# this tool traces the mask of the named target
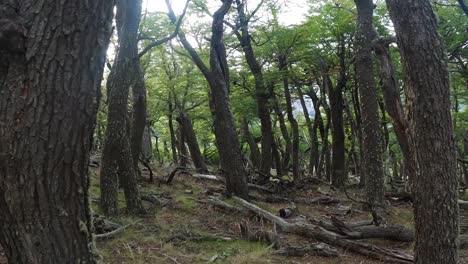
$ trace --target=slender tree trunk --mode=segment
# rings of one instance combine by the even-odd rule
[[[207,173],[208,171],[207,167],[204,160],[199,147],[198,142],[190,117],[183,111],[179,111],[179,115],[178,120],[180,122],[181,128],[185,137],[185,139],[189,148],[191,157],[194,164],[198,172],[203,173]]]
[[[276,143],[274,139],[273,141],[272,148],[272,154],[274,158],[275,162],[275,167],[277,174],[277,176],[282,176],[283,174],[282,162],[280,154]]]
[[[340,64],[340,75],[338,79],[336,87],[333,87],[328,71],[325,72],[323,77],[328,91],[330,104],[332,127],[332,152],[331,181],[332,185],[341,188],[346,184],[345,157],[345,138],[343,120],[343,110],[344,106],[343,97],[343,91],[346,85],[347,80],[346,73],[344,46],[344,41],[341,41],[339,50]]]
[[[274,103],[273,108],[278,118],[279,123],[282,136],[285,142],[286,147],[284,152],[282,164],[282,167],[287,170],[289,166],[292,150],[292,143],[286,125],[283,113],[282,112],[277,98],[274,95]]]
[[[213,20],[211,30],[212,32],[210,44],[210,64],[208,68],[203,61],[187,40],[183,32],[179,32],[179,38],[197,66],[203,74],[208,82],[210,87],[210,107],[214,121],[214,126],[216,141],[220,156],[221,167],[226,177],[227,194],[234,194],[248,200],[248,189],[246,173],[244,169],[241,149],[235,129],[234,122],[234,118],[230,108],[229,91],[229,68],[228,70],[225,46],[223,42],[224,18],[232,4],[232,0],[224,0],[222,4],[213,15]],[[176,18],[172,10],[170,10],[170,18],[172,22],[176,22]]]
[[[356,68],[358,86],[361,98],[362,132],[363,171],[365,175],[366,185],[367,200],[372,210],[376,210],[384,206],[384,182],[382,156],[382,148],[380,143],[381,135],[379,120],[377,94],[373,73],[372,52],[371,48],[373,37],[373,13],[374,5],[372,0],[355,0],[358,12],[357,25],[357,30],[355,43],[356,49],[356,60],[355,64]]]
[[[0,6],[0,205],[0,241],[9,263],[74,263],[78,260],[82,263],[97,263],[92,243],[92,226],[88,192],[89,182],[88,173],[89,154],[100,96],[100,88],[106,51],[111,31],[113,1],[89,1],[87,5],[48,0],[40,2],[24,0],[20,1],[1,1]]]
[[[177,144],[179,156],[178,158],[180,167],[187,167],[189,163],[187,150],[186,143],[185,134],[180,124],[176,131],[178,137]]]
[[[406,170],[406,174],[410,180],[410,188],[411,190],[413,176],[415,173],[414,162],[411,155],[408,138],[406,131],[409,126],[408,122],[405,116],[403,105],[401,101],[395,68],[393,64],[389,48],[389,44],[396,40],[393,38],[379,38],[374,44],[374,51],[379,63],[379,71],[380,79],[385,106],[385,108],[391,117],[394,131],[403,156],[404,167]]]
[[[268,101],[269,97],[269,92],[267,87],[265,84],[261,64],[257,61],[251,42],[251,37],[249,30],[248,20],[245,13],[244,1],[236,0],[241,32],[236,34],[242,46],[248,66],[253,74],[255,81],[256,97],[258,110],[258,114],[260,119],[261,125],[262,140],[261,145],[261,164],[260,173],[264,175],[269,175],[272,164],[272,153],[271,146],[273,142],[272,126],[270,116],[270,110]]]
[[[178,160],[177,156],[177,141],[174,128],[173,121],[173,114],[174,110],[173,108],[172,101],[171,97],[169,97],[168,102],[169,111],[168,118],[168,124],[170,133],[171,143],[171,147],[173,162],[175,164],[177,164]]]
[[[315,113],[313,126],[312,128],[314,137],[312,139],[313,143],[313,147],[310,151],[314,154],[310,153],[315,157],[314,160],[314,171],[317,176],[319,175],[319,164],[320,160],[319,149],[319,144],[317,135],[317,131],[318,129],[323,140],[324,134],[324,126],[320,108],[320,100],[317,95],[312,86],[311,86],[308,92],[308,94],[312,101]]]
[[[259,169],[260,168],[261,160],[260,152],[254,138],[249,129],[249,125],[247,120],[243,118],[243,122],[242,126],[244,137],[246,141],[249,146],[250,152],[250,156],[255,168]]]
[[[297,88],[298,90],[299,97],[304,114],[304,116],[306,123],[310,140],[309,149],[309,172],[312,176],[313,175],[315,166],[315,162],[317,153],[315,150],[317,148],[316,144],[318,144],[316,130],[314,130],[311,119],[310,118],[308,110],[301,87],[300,88],[299,84]]]
[[[442,42],[437,31],[436,17],[428,0],[411,1],[395,0],[387,0],[387,4],[397,35],[397,41],[405,74],[405,93],[408,101],[410,152],[415,157],[416,171],[414,182],[414,208],[416,233],[415,254],[415,263],[426,264],[438,263],[451,264],[458,263],[458,234],[459,230],[458,189],[458,182],[456,172],[456,151],[453,133],[453,127],[450,110],[450,90],[449,73],[447,67],[447,60]]]
[[[148,163],[153,159],[152,143],[151,136],[151,129],[149,126],[149,124],[148,123],[145,127],[143,134],[142,144],[141,149],[141,158]],[[156,141],[156,148],[157,146],[157,139]]]
[[[119,48],[107,83],[108,95],[108,122],[102,158],[102,163],[100,175],[101,201],[101,207],[106,215],[113,215],[117,214],[117,200],[119,179],[124,189],[125,197],[128,210],[133,213],[140,213],[144,212],[140,197],[136,179],[136,173],[133,160],[128,128],[129,126],[127,104],[129,89],[132,83],[133,79],[126,76],[126,75],[134,65],[134,60],[137,59],[137,39],[140,16],[141,16],[141,1],[122,0],[118,1],[116,18],[119,40]]]
[[[287,57],[284,55],[280,55],[278,59],[278,67],[282,74],[284,91],[286,103],[286,110],[289,122],[290,122],[292,131],[292,165],[293,177],[295,180],[299,179],[299,132],[297,120],[294,118],[292,105],[292,101],[289,84],[288,70],[288,66]]]

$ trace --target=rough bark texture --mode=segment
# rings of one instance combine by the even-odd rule
[[[366,180],[366,185],[367,201],[371,207],[383,207],[384,193],[384,179],[383,174],[382,151],[380,142],[381,136],[378,111],[377,93],[373,73],[372,52],[371,48],[374,30],[372,21],[374,4],[371,0],[355,0],[358,12],[356,38],[355,42],[356,56],[355,67],[356,65],[357,82],[360,93],[361,101],[362,129],[362,142],[363,162],[362,171]]]
[[[116,17],[119,40],[119,48],[107,83],[108,95],[108,125],[106,131],[105,142],[103,150],[100,177],[101,198],[100,205],[106,215],[113,215],[117,214],[117,200],[119,181],[124,189],[125,197],[128,210],[134,213],[139,213],[144,211],[139,194],[136,178],[136,174],[133,159],[128,128],[129,127],[127,102],[129,93],[129,89],[133,82],[133,78],[128,78],[126,75],[134,65],[134,60],[138,59],[137,46],[137,40],[138,30],[141,12],[141,1],[134,2],[129,0],[119,0],[117,4],[117,12]]]
[[[138,164],[140,156],[142,150],[142,146],[143,134],[145,129],[147,117],[147,110],[146,89],[144,77],[140,68],[140,62],[139,57],[132,60],[131,73],[129,77],[133,79],[131,85],[133,98],[132,111],[132,117],[131,134],[130,138],[134,170],[138,173]]]
[[[214,121],[214,127],[216,139],[216,144],[219,150],[221,167],[226,178],[226,185],[228,194],[235,194],[244,198],[248,199],[248,190],[246,173],[243,166],[243,161],[241,149],[235,129],[234,122],[234,118],[230,108],[229,91],[229,70],[227,66],[226,52],[223,40],[223,21],[232,4],[232,0],[224,0],[222,4],[219,8],[213,15],[213,20],[211,28],[210,55],[210,61],[209,68],[203,61],[187,40],[183,32],[179,32],[179,38],[197,66],[203,74],[208,82],[210,87],[210,107]],[[171,11],[170,17],[172,22],[176,21],[175,14]]]
[[[450,109],[450,89],[449,76],[444,48],[437,30],[436,19],[429,0],[410,1],[402,0],[387,0],[387,5],[397,33],[397,42],[399,47],[405,75],[405,92],[408,101],[409,123],[409,139],[411,152],[415,157],[416,174],[414,180],[414,207],[416,234],[415,255],[415,263],[427,264],[438,263],[458,263],[458,219],[457,189],[458,185],[456,173],[456,153]]]
[[[4,23],[7,19],[17,27],[14,43],[0,43],[0,215],[0,242],[10,263],[96,263],[92,245],[92,226],[88,201],[88,161],[100,95],[100,87],[106,51],[111,31],[113,1],[37,1],[23,0],[19,1],[1,1],[0,6],[0,16]]]
[[[176,142],[177,140],[175,134],[173,122],[173,113],[174,111],[172,101],[172,99],[169,95],[168,102],[169,111],[168,118],[168,124],[170,133],[171,143],[171,150],[173,162],[175,164],[177,164],[178,159],[177,158],[177,146]]]
[[[269,97],[269,92],[267,87],[265,84],[261,64],[257,61],[251,42],[251,36],[249,30],[248,19],[245,13],[245,8],[244,1],[236,0],[241,33],[236,34],[242,46],[247,63],[254,77],[255,83],[255,95],[257,103],[258,113],[260,119],[261,125],[262,140],[261,145],[261,162],[260,173],[264,175],[269,175],[272,164],[272,151],[271,147],[273,140],[272,126],[270,116],[270,110],[268,101]]]

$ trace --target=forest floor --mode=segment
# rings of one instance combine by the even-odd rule
[[[185,264],[198,263],[229,263],[238,264],[285,263],[340,264],[349,263],[370,264],[382,262],[338,248],[339,257],[322,257],[311,254],[300,257],[281,256],[267,242],[249,241],[242,235],[241,226],[247,226],[253,230],[275,231],[275,226],[268,221],[250,214],[243,214],[221,209],[207,203],[209,197],[217,196],[229,204],[236,205],[235,201],[224,198],[212,190],[221,190],[224,186],[215,182],[197,179],[188,174],[180,172],[170,184],[149,183],[141,180],[143,194],[159,197],[159,204],[143,201],[148,213],[142,216],[132,216],[126,212],[123,192],[119,194],[120,217],[108,220],[128,227],[123,231],[107,238],[97,239],[96,246],[104,263],[126,263],[130,264],[151,263]],[[319,185],[313,184],[294,189],[286,195],[313,198],[327,194],[340,200],[340,202],[327,205],[321,204],[309,205],[297,204],[299,214],[311,218],[329,219],[332,215],[346,222],[353,222],[371,219],[370,214],[364,211],[361,204],[351,200],[341,193],[332,190],[325,184]],[[387,223],[402,225],[413,229],[412,209],[410,202],[398,202],[389,200],[385,218]],[[378,239],[367,239],[362,241],[384,248],[412,254],[413,242],[396,242]],[[99,214],[100,212],[97,202],[100,194],[98,168],[92,168],[90,193],[93,211]],[[291,245],[299,246],[312,244],[318,241],[289,234],[281,234],[281,238]],[[287,207],[288,203],[271,203],[251,201],[260,207],[274,214],[278,215],[278,210]],[[354,200],[362,200],[362,190],[350,189],[347,194]],[[163,179],[169,172],[155,169],[156,179]],[[6,259],[0,247],[0,264],[7,264]],[[462,258],[462,263],[468,263],[468,259]],[[143,176],[147,176],[147,171],[143,171]]]
[[[173,264],[192,263],[347,263],[369,264],[382,262],[341,250],[339,250],[339,257],[322,257],[311,255],[300,257],[277,256],[268,243],[248,240],[242,238],[240,225],[257,230],[273,230],[274,226],[267,221],[251,215],[245,215],[220,209],[206,203],[209,196],[214,194],[209,190],[222,189],[222,185],[214,182],[197,179],[181,172],[170,185],[142,183],[143,194],[152,194],[169,200],[163,207],[144,201],[148,212],[145,216],[137,217],[126,214],[124,207],[125,203],[123,194],[120,195],[119,202],[122,208],[122,216],[117,219],[110,219],[123,225],[132,224],[124,232],[111,238],[97,242],[97,248],[105,263],[169,263]],[[329,205],[306,205],[298,204],[299,213],[308,217],[327,218],[333,215],[348,222],[372,219],[368,213],[363,211],[361,204],[351,201],[344,196],[324,185],[312,185],[293,192],[304,197],[317,197],[327,193],[340,199],[340,203]],[[413,222],[411,204],[404,202],[392,203],[387,212],[386,221],[393,224],[399,224],[412,228]],[[395,242],[373,239],[365,241],[374,245],[406,252],[411,254],[412,242]],[[289,234],[280,236],[292,245],[308,245],[316,241]],[[276,203],[254,202],[260,207],[274,214],[280,209],[286,207],[288,203]],[[99,195],[98,177],[96,172],[92,182],[91,191],[94,211],[99,213],[96,199]],[[349,195],[361,200],[356,190],[348,190]],[[162,170],[154,172],[157,176],[168,175]],[[231,199],[224,199],[227,203],[236,204]]]

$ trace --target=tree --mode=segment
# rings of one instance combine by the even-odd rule
[[[273,142],[272,126],[270,116],[270,109],[268,101],[270,95],[264,80],[262,65],[258,62],[253,49],[251,41],[251,36],[249,30],[249,21],[252,16],[247,17],[245,9],[245,4],[244,0],[236,0],[240,32],[235,31],[243,49],[245,58],[255,80],[255,87],[256,91],[255,96],[258,108],[258,113],[261,123],[262,140],[261,145],[261,163],[260,172],[264,175],[269,175],[272,164],[272,151],[271,146]]]
[[[88,164],[100,93],[100,86],[107,47],[111,31],[113,1],[92,1],[87,4],[51,1],[45,1],[40,4],[29,1],[3,1],[0,5],[0,124],[0,240],[10,263],[69,263],[78,261],[84,263],[96,263],[92,242],[88,189]]]
[[[105,141],[102,156],[102,163],[100,175],[101,200],[100,205],[106,215],[114,215],[118,213],[118,202],[117,200],[119,180],[124,189],[125,197],[128,210],[134,213],[142,213],[144,210],[140,197],[136,179],[136,174],[132,152],[130,138],[130,122],[128,119],[128,97],[130,87],[136,85],[142,85],[140,78],[134,78],[135,74],[139,74],[139,70],[134,67],[139,67],[137,43],[138,31],[141,14],[141,1],[119,0],[117,3],[116,23],[119,40],[119,47],[107,82],[108,96],[108,125],[106,130]],[[141,145],[141,139],[139,148],[140,151]],[[125,75],[130,72],[130,76]],[[134,100],[139,100],[142,98],[137,98]]]
[[[405,92],[408,101],[409,121],[408,135],[410,139],[410,148],[415,161],[416,172],[414,180],[414,209],[416,233],[415,256],[415,263],[458,263],[458,200],[456,168],[456,152],[453,135],[453,125],[450,110],[450,88],[449,73],[447,69],[447,60],[443,45],[437,31],[437,23],[430,2],[426,0],[413,1],[387,0],[387,4],[397,35],[397,40],[405,74]]]
[[[246,174],[244,169],[241,149],[235,129],[233,115],[230,108],[229,91],[229,70],[227,66],[226,52],[223,40],[224,26],[224,17],[229,10],[232,4],[232,0],[224,0],[219,8],[213,15],[213,20],[211,30],[209,68],[203,61],[196,51],[187,40],[184,32],[179,32],[179,39],[189,54],[192,59],[206,79],[210,87],[210,106],[214,120],[214,130],[221,163],[221,168],[226,178],[226,182],[227,192],[248,199],[248,192]],[[166,0],[170,15],[171,22],[175,23],[176,19],[168,0]]]
[[[372,51],[372,41],[375,36],[373,25],[373,13],[374,5],[372,0],[355,0],[358,13],[357,20],[357,29],[355,43],[356,54],[355,55],[355,63],[357,78],[357,83],[359,88],[361,100],[362,136],[363,170],[365,176],[366,184],[367,201],[373,211],[374,210],[384,206],[384,185],[382,155],[382,150],[380,142],[381,135],[379,122],[377,93],[373,74]]]

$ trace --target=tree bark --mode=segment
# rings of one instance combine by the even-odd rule
[[[255,168],[259,169],[261,164],[261,157],[260,152],[254,138],[249,129],[249,125],[247,120],[243,119],[242,129],[246,141],[249,146],[250,152],[250,157],[252,161]]]
[[[247,63],[253,75],[254,75],[257,106],[261,125],[262,140],[261,145],[261,162],[260,173],[263,175],[269,175],[272,164],[272,151],[271,146],[273,142],[272,124],[270,117],[270,110],[268,101],[269,97],[269,92],[264,80],[261,64],[257,61],[251,42],[251,36],[249,30],[248,19],[245,13],[245,8],[244,1],[236,0],[239,21],[240,25],[241,33],[237,33],[236,35],[242,46]]]
[[[318,155],[316,151],[313,151],[318,147],[314,144],[317,144],[317,136],[316,131],[313,126],[309,114],[308,110],[301,87],[298,84],[297,88],[300,101],[303,111],[310,140],[309,149],[309,172],[312,176],[314,172],[314,171],[316,156],[317,155]]]
[[[117,4],[117,12],[116,17],[117,29],[119,40],[119,48],[116,54],[116,58],[107,82],[108,96],[108,125],[106,131],[105,142],[102,157],[102,163],[100,175],[100,179],[101,199],[100,204],[102,209],[106,215],[114,215],[118,213],[118,203],[117,199],[119,180],[124,190],[125,196],[128,211],[134,213],[140,213],[144,212],[143,206],[140,199],[128,128],[129,127],[127,102],[129,93],[129,89],[133,82],[133,78],[126,75],[135,64],[134,61],[138,59],[137,40],[139,24],[141,13],[141,1],[120,0]]]
[[[168,124],[170,133],[171,143],[171,149],[173,161],[174,164],[177,164],[178,159],[177,156],[177,143],[176,145],[177,140],[175,134],[173,122],[173,115],[174,111],[172,103],[172,99],[169,95],[168,102],[169,111],[168,118]]]
[[[294,118],[292,105],[292,101],[289,84],[289,80],[288,73],[289,73],[287,57],[284,54],[279,56],[278,61],[278,65],[279,69],[282,74],[284,92],[286,103],[286,110],[289,122],[290,122],[292,131],[292,166],[293,178],[298,181],[299,177],[299,130],[297,120]]]
[[[100,97],[100,88],[106,52],[111,31],[113,1],[91,1],[85,5],[81,3],[48,0],[40,2],[24,0],[20,1],[1,1],[0,6],[1,23],[11,23],[10,39],[3,38],[5,28],[0,26],[0,209],[0,242],[10,263],[73,263],[78,260],[83,263],[97,263],[92,243],[92,223],[90,217],[88,189],[89,185],[88,170],[89,155]]]
[[[193,128],[192,122],[189,116],[183,111],[179,111],[179,118],[176,120],[180,122],[181,128],[185,137],[185,141],[186,141],[189,148],[191,157],[197,171],[201,173],[207,173],[208,170],[203,157],[200,150],[195,132]]]
[[[379,121],[377,95],[373,73],[372,52],[371,46],[373,38],[373,13],[374,5],[372,0],[355,0],[356,5],[358,12],[356,37],[355,41],[356,55],[356,59],[355,63],[357,76],[357,81],[361,99],[362,131],[363,172],[366,180],[366,187],[367,201],[373,210],[384,206],[384,182],[382,156],[382,148],[380,142],[381,136]]]
[[[308,94],[312,101],[315,113],[313,126],[312,129],[315,132],[313,133],[314,137],[310,140],[313,142],[313,147],[311,150],[311,157],[313,154],[314,158],[314,172],[317,177],[319,177],[319,164],[320,160],[319,149],[319,144],[317,134],[317,130],[319,130],[319,132],[322,138],[324,137],[324,132],[323,134],[324,129],[323,120],[321,115],[320,104],[321,104],[319,99],[316,93],[313,88],[313,86],[311,86],[308,92]]]
[[[243,166],[243,161],[241,149],[235,129],[233,115],[230,108],[229,91],[229,70],[227,66],[227,62],[225,46],[223,42],[224,18],[232,4],[232,0],[224,0],[219,8],[213,15],[213,20],[211,28],[210,55],[210,61],[209,68],[203,61],[187,40],[183,32],[178,33],[181,42],[190,55],[192,59],[205,77],[210,87],[210,102],[213,118],[214,116],[214,127],[216,139],[216,144],[219,150],[221,167],[226,177],[227,194],[235,194],[244,198],[248,199],[248,190],[246,173]],[[170,19],[175,24],[176,18],[167,0],[166,1],[167,5],[170,9]]]
[[[408,176],[410,180],[410,186],[412,186],[412,180],[415,173],[414,162],[410,153],[409,141],[406,132],[409,126],[408,122],[405,116],[404,109],[400,96],[399,91],[395,68],[392,61],[389,45],[396,40],[393,38],[380,38],[374,42],[374,49],[376,57],[379,63],[379,71],[380,79],[385,106],[386,111],[387,111],[392,119],[393,128],[403,156],[404,167],[406,171],[406,176]]]
[[[343,38],[340,42],[339,50],[338,54],[340,62],[340,71],[336,87],[334,87],[328,71],[325,72],[323,77],[328,91],[330,104],[332,127],[332,153],[331,176],[331,182],[333,186],[343,188],[346,182],[345,159],[345,137],[343,121],[343,110],[344,106],[343,97],[343,92],[347,81],[345,59],[345,46]]]
[[[414,207],[416,234],[415,253],[415,263],[427,264],[436,263],[458,263],[458,230],[459,226],[458,193],[458,182],[456,172],[456,151],[453,133],[453,127],[450,109],[450,88],[449,73],[447,67],[447,60],[442,42],[438,34],[436,18],[429,0],[414,1],[387,0],[387,4],[397,35],[397,41],[405,74],[405,93],[408,101],[409,123],[408,133],[411,153],[414,157],[416,172],[414,180]]]
[[[285,120],[279,104],[278,99],[277,97],[273,95],[273,101],[274,99],[273,105],[274,103],[273,108],[278,118],[279,123],[282,136],[285,142],[286,147],[284,153],[282,164],[282,169],[283,167],[286,171],[288,169],[291,157],[292,149],[292,144],[290,136],[286,126]]]

